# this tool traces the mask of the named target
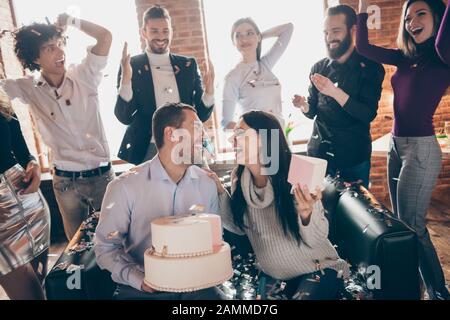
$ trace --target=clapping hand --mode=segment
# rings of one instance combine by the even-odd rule
[[[297,108],[299,108],[303,111],[301,112],[307,113],[309,110],[309,106],[305,97],[304,96],[294,95],[294,97],[292,100],[293,105]]]
[[[328,78],[320,74],[317,73],[311,76],[311,80],[312,82],[319,92],[327,96],[334,97],[336,93],[337,89],[337,88],[332,81]]]

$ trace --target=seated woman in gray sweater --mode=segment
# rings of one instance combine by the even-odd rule
[[[291,185],[287,182],[291,153],[280,125],[275,116],[263,111],[251,111],[242,115],[234,130],[234,145],[239,166],[232,172],[232,191],[231,198],[221,184],[216,174],[209,171],[210,178],[215,179],[220,197],[220,210],[224,227],[234,233],[248,236],[256,256],[259,268],[268,276],[288,282],[285,291],[290,299],[330,300],[338,298],[338,292],[342,287],[344,278],[348,277],[349,271],[347,263],[340,259],[335,249],[328,239],[328,224],[321,202],[321,190],[316,190],[313,196],[306,187],[294,186],[293,195],[291,193]],[[268,156],[273,159],[269,162],[265,161]]]

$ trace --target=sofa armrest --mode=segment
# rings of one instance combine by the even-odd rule
[[[112,299],[116,284],[111,280],[111,275],[108,271],[100,269],[97,264],[93,248],[95,229],[98,222],[99,214],[94,212],[87,220],[83,222],[79,229],[47,276],[45,282],[46,294],[48,300],[95,300]]]

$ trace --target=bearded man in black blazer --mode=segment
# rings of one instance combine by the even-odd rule
[[[145,39],[147,46],[146,53],[131,57],[128,53],[127,44],[125,42],[118,80],[119,92],[115,108],[115,115],[120,122],[128,126],[118,154],[119,158],[133,164],[137,165],[153,158],[157,152],[152,136],[152,117],[157,108],[167,103],[175,103],[180,102],[194,106],[201,121],[205,122],[210,118],[214,105],[214,70],[211,62],[205,63],[204,86],[202,80],[196,60],[191,57],[177,55],[170,53],[170,46],[173,35],[170,15],[167,9],[158,5],[154,5],[143,14],[143,25],[141,29],[141,36]]]

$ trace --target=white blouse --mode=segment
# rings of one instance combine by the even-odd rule
[[[282,127],[284,127],[284,121],[282,115],[281,85],[277,77],[273,74],[272,69],[285,51],[290,41],[293,31],[293,25],[288,23],[272,47],[260,60],[253,63],[240,63],[226,75],[223,93],[222,118],[221,125],[224,128],[237,117],[250,110],[260,110],[273,113],[280,121]],[[236,103],[240,106],[240,113],[236,115]]]

